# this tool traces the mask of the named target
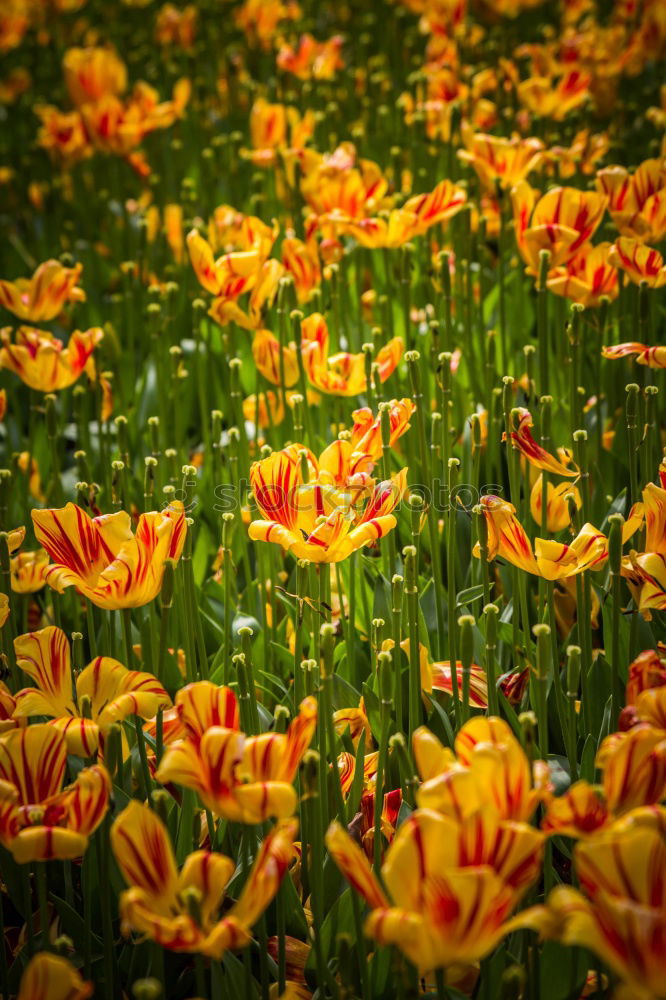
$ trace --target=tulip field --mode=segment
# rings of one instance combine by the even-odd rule
[[[579,1000],[665,1000],[666,973],[666,3],[654,0],[0,0],[0,999],[7,1000]]]

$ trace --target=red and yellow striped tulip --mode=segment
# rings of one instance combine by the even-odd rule
[[[42,548],[35,551],[20,553],[11,559],[11,586],[13,592],[21,594],[29,594],[37,592],[46,585],[46,572],[49,561],[48,553]]]
[[[63,71],[66,87],[72,103],[78,106],[98,101],[108,95],[118,96],[127,89],[127,71],[124,63],[112,49],[108,48],[90,46],[85,48],[73,47],[66,51],[63,60]]]
[[[563,265],[554,268],[548,273],[547,286],[550,291],[586,307],[598,307],[604,297],[612,301],[617,298],[619,290],[617,269],[609,262],[610,243],[604,242],[594,246],[586,243],[572,260]]]
[[[596,188],[608,198],[610,214],[621,235],[642,241],[658,243],[666,236],[666,167],[662,158],[654,158],[643,161],[632,176],[624,166],[610,166],[597,171]]]
[[[328,851],[351,885],[365,900],[371,910],[364,931],[380,945],[395,945],[423,972],[456,964],[474,963],[488,954],[513,927],[508,919],[518,895],[489,864],[455,865],[457,850],[471,847],[470,857],[477,848],[464,842],[453,844],[454,826],[444,817],[426,810],[419,810],[401,825],[386,853],[382,868],[382,889],[361,848],[338,823],[331,824],[325,838]],[[511,846],[506,859],[510,867]],[[488,842],[488,853],[492,855],[492,844]]]
[[[634,284],[639,284],[644,281],[652,288],[660,288],[666,284],[666,267],[661,253],[657,250],[642,243],[635,239],[621,236],[615,241],[609,252],[609,261],[624,272]]]
[[[360,453],[370,456],[374,461],[378,461],[382,455],[381,413],[375,416],[369,407],[364,407],[353,411],[352,416],[354,422],[351,433],[350,441],[353,453]],[[410,398],[405,397],[399,400],[394,399],[390,401],[388,410],[390,431],[389,446],[393,447],[396,442],[411,426],[410,421],[416,409],[415,405]]]
[[[79,971],[66,959],[58,955],[47,952],[40,952],[29,961],[21,978],[17,1000],[86,1000],[94,994],[94,983],[83,979]]]
[[[635,356],[635,361],[639,364],[656,369],[666,368],[666,346],[650,346],[637,342],[627,342],[622,344],[602,347],[602,357],[614,360],[625,357]]]
[[[164,565],[167,559],[179,559],[185,539],[186,521],[182,503],[177,501],[163,511],[144,513],[139,518],[136,533],[132,533],[130,515],[124,511],[92,518],[72,502],[59,509],[32,510],[32,516],[37,539],[47,551],[52,562],[47,571],[47,583],[60,593],[71,586],[97,606],[108,609],[140,607],[154,599],[160,591]]]
[[[577,69],[571,69],[556,78],[539,76],[526,79],[517,86],[517,94],[520,101],[528,110],[540,117],[546,117],[558,122],[563,121],[570,112],[577,108],[589,98],[592,76]]]
[[[314,698],[308,696],[301,704],[298,716],[291,722],[286,734],[268,733],[248,737],[237,729],[216,725],[206,729],[198,740],[189,738],[171,743],[166,749],[156,775],[157,781],[181,785],[197,792],[203,804],[215,814],[236,822],[259,823],[271,817],[284,818],[293,815],[297,801],[293,782],[299,763],[308,747],[316,726],[317,706]],[[226,695],[221,695],[225,712],[230,710]]]
[[[337,72],[344,65],[341,55],[341,49],[343,41],[342,36],[334,36],[324,42],[319,42],[310,34],[306,32],[300,37],[297,48],[283,43],[276,54],[276,66],[284,72],[290,73],[302,80],[332,80]]]
[[[555,187],[541,197],[524,181],[512,188],[511,194],[518,247],[527,265],[527,272],[536,276],[539,272],[539,255],[541,250],[549,250],[551,268],[564,264],[576,257],[601,223],[608,200],[597,192],[583,191],[570,187]]]
[[[392,513],[406,490],[406,468],[390,480],[376,484],[365,506],[359,511],[353,491],[343,491],[333,485],[304,481],[298,446],[292,446],[253,464],[249,474],[255,500],[263,519],[252,521],[248,533],[253,540],[275,542],[294,555],[315,562],[340,562],[361,547],[375,542],[395,527],[396,519]]]
[[[577,468],[569,468],[538,444],[533,437],[530,429],[533,425],[533,419],[529,410],[521,407],[515,411],[518,415],[518,425],[516,430],[511,431],[512,446],[522,454],[533,467],[556,475],[574,478],[579,474]],[[504,441],[507,434],[503,434]]]
[[[582,780],[572,785],[565,794],[552,798],[549,802],[540,828],[549,835],[560,835],[575,838],[581,838],[593,836],[610,824],[612,818],[599,790]]]
[[[276,894],[293,854],[293,840],[297,827],[296,821],[286,821],[275,826],[265,838],[237,902],[222,914],[226,888],[235,870],[235,862],[222,854],[201,850],[188,854],[179,873],[167,829],[153,810],[135,800],[120,814],[111,827],[111,846],[117,862],[129,888],[121,894],[119,906],[123,932],[126,936],[133,930],[174,952],[196,952],[219,960],[227,950],[245,947],[251,942],[251,928]]]
[[[603,772],[602,787],[608,810],[616,816],[633,809],[658,803],[666,797],[666,732],[644,723],[636,726],[625,733],[614,734],[606,738],[599,749],[596,764]]]
[[[84,371],[95,349],[105,335],[101,328],[92,328],[86,331],[73,331],[67,345],[48,332],[23,326],[17,330],[13,340],[10,328],[0,329],[0,365],[18,375],[25,384],[36,391],[48,393],[64,389],[74,384]]]
[[[83,265],[77,264],[73,267],[66,267],[56,260],[51,258],[38,266],[31,278],[21,278],[14,281],[0,280],[0,305],[26,323],[48,322],[56,318],[62,311],[67,301],[85,301],[85,294],[78,285]]]
[[[548,482],[546,488],[546,526],[548,531],[554,534],[563,530],[570,525],[570,517],[567,497],[572,496],[576,507],[580,511],[582,504],[582,498],[577,487],[568,482],[561,483],[557,485]],[[537,478],[532,488],[530,496],[530,511],[537,525],[541,526],[542,519],[543,486],[540,478]]]
[[[496,180],[505,189],[509,189],[525,179],[531,172],[540,168],[544,159],[544,144],[538,139],[533,137],[522,139],[516,136],[508,138],[489,135],[479,132],[474,132],[468,124],[464,123],[461,127],[461,135],[465,148],[458,151],[459,159],[472,165],[477,173],[484,189],[494,195]]]
[[[163,687],[152,674],[128,669],[115,659],[99,655],[78,674],[73,685],[70,645],[65,634],[59,627],[49,627],[17,637],[14,642],[17,664],[36,684],[36,688],[24,688],[16,694],[16,718],[44,716],[54,719],[52,724],[65,734],[68,753],[90,758],[96,753],[110,725],[131,715],[152,720],[160,707],[168,708],[172,703]]]
[[[626,687],[625,700],[627,705],[634,705],[642,692],[658,686],[666,685],[666,666],[663,652],[655,650],[645,650],[636,657],[629,666],[629,674]]]
[[[111,788],[110,778],[105,768],[95,765],[81,770],[73,784],[60,791],[66,765],[67,750],[64,734],[49,724],[36,724],[4,733],[0,739],[0,841],[20,864],[32,861],[58,859],[63,860],[81,857],[86,850],[89,836],[102,821],[107,809]]]
[[[345,352],[329,355],[329,333],[325,317],[319,313],[313,313],[302,321],[301,325],[303,364],[309,380],[315,388],[328,394],[346,396],[356,396],[366,391],[366,357],[364,353],[352,354]],[[381,383],[388,379],[398,365],[404,350],[404,342],[397,336],[380,348],[373,360],[373,365]]]

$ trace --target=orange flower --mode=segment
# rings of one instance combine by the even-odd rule
[[[597,187],[608,199],[610,213],[621,235],[638,240],[659,243],[666,234],[666,166],[661,158],[644,160],[632,176],[625,167],[613,166],[604,168],[597,173]]]
[[[374,248],[378,247],[395,248],[424,233],[433,225],[446,222],[461,210],[467,198],[464,190],[446,180],[439,183],[431,193],[414,196],[407,201],[401,209],[392,210],[387,217],[345,218],[341,212],[337,214],[331,213],[330,220],[340,232],[350,234],[363,246]]]
[[[586,307],[594,307],[599,306],[602,296],[614,301],[618,294],[618,277],[616,268],[609,261],[610,244],[606,242],[593,246],[587,244],[583,246],[578,254],[565,265],[552,269],[547,277],[547,287],[553,293],[567,298]]]
[[[276,63],[279,69],[292,74],[302,80],[312,79],[321,80],[332,80],[337,71],[344,66],[340,52],[343,40],[341,36],[335,36],[323,42],[318,42],[310,33],[305,33],[300,37],[297,49],[285,44],[279,48],[276,58]]]
[[[235,20],[238,27],[245,32],[251,42],[257,42],[267,49],[271,47],[274,42],[275,32],[280,22],[286,19],[295,20],[299,18],[301,14],[300,6],[292,0],[285,2],[281,0],[246,0],[235,12]]]
[[[536,276],[539,270],[539,252],[543,249],[550,251],[550,268],[567,263],[575,257],[584,245],[592,236],[601,222],[607,205],[607,199],[598,193],[583,191],[569,187],[555,187],[541,197],[524,181],[514,187],[511,192],[518,247],[527,265],[527,272]]]
[[[458,151],[458,158],[472,165],[476,171],[483,187],[490,193],[494,193],[496,180],[499,180],[504,189],[509,189],[523,180],[533,171],[540,167],[544,159],[544,145],[538,138],[521,139],[515,136],[510,139],[474,132],[464,123],[461,127],[461,136],[466,148]]]
[[[284,383],[284,388],[289,388],[295,386],[299,380],[300,375],[296,347],[292,342],[281,349],[279,339],[266,329],[258,329],[255,333],[252,345],[252,353],[255,365],[262,376],[274,385],[280,386]]]
[[[91,519],[85,511],[71,503],[60,509],[33,510],[32,515],[36,536],[53,560],[47,571],[47,583],[60,593],[71,586],[99,607],[110,609],[140,607],[152,600],[160,591],[164,564],[167,559],[179,559],[184,544],[186,525],[182,502],[175,502],[162,512],[145,513],[140,516],[136,532],[132,535],[130,515],[123,511]]]
[[[353,411],[352,415],[354,423],[351,433],[350,441],[352,448],[352,452],[368,455],[375,461],[379,460],[383,450],[381,428],[381,413],[375,417],[370,408],[364,407]],[[394,399],[390,401],[388,410],[390,431],[389,446],[393,447],[396,442],[410,427],[410,420],[416,408],[411,399],[406,398],[399,400]]]
[[[590,95],[591,76],[574,68],[556,79],[544,77],[532,77],[520,83],[517,89],[518,98],[525,107],[536,115],[550,118],[555,121],[563,121],[569,113],[587,100]]]
[[[564,179],[572,177],[579,171],[585,175],[593,174],[596,162],[607,154],[610,144],[608,133],[592,134],[590,129],[584,129],[576,133],[569,147],[553,146],[546,154],[548,159],[556,162],[560,178]]]
[[[120,897],[120,910],[123,934],[128,935],[132,929],[174,952],[196,952],[219,960],[227,950],[245,947],[252,941],[252,927],[276,894],[293,854],[293,840],[297,827],[296,821],[288,821],[275,826],[264,839],[238,901],[227,911],[221,912],[227,886],[235,870],[235,862],[221,854],[202,850],[188,854],[179,873],[168,830],[154,811],[134,799],[115,820],[111,829],[111,847],[129,888]]]
[[[234,300],[254,286],[263,261],[257,249],[228,253],[215,260],[211,246],[196,230],[191,230],[186,239],[192,266],[201,285],[215,296]]]
[[[38,685],[34,688],[24,688],[16,694],[16,718],[44,716],[54,719],[51,724],[65,735],[68,753],[90,758],[96,753],[110,725],[131,715],[149,719],[156,715],[159,707],[168,708],[171,703],[166,691],[152,674],[128,669],[116,660],[109,657],[98,656],[73,679],[70,649],[65,633],[56,627],[49,627],[17,637],[14,642],[17,662],[26,675]]]
[[[642,692],[657,687],[666,685],[666,670],[663,655],[655,650],[645,650],[630,663],[625,699],[627,705],[634,705]]]
[[[31,388],[46,393],[62,390],[74,384],[85,369],[96,347],[104,337],[103,329],[96,327],[83,332],[77,330],[72,333],[67,346],[49,332],[23,326],[18,329],[12,344],[10,327],[0,330],[0,366],[13,371]]]
[[[98,101],[107,96],[117,96],[123,93],[127,86],[127,71],[124,63],[112,49],[92,46],[85,48],[71,48],[66,51],[63,60],[63,70],[66,87],[73,104],[79,106]]]
[[[162,783],[175,783],[196,791],[204,805],[215,814],[236,822],[259,823],[271,817],[284,818],[293,815],[297,801],[293,782],[299,763],[308,747],[316,726],[317,706],[314,698],[308,696],[300,705],[299,715],[292,721],[286,734],[269,733],[248,737],[229,723],[229,701],[224,699],[225,718],[202,731],[198,716],[189,722],[202,698],[198,690],[188,705],[176,699],[180,717],[187,730],[189,724],[194,731],[194,740],[189,733],[185,739],[168,744],[155,778]],[[209,695],[205,693],[204,698],[208,704]]]
[[[250,135],[252,150],[246,154],[256,166],[273,167],[277,161],[279,152],[292,156],[301,151],[314,134],[315,121],[313,112],[310,108],[301,116],[296,108],[278,103],[270,103],[261,97],[254,102],[250,115]]]
[[[578,781],[569,788],[565,794],[550,800],[541,826],[542,830],[550,835],[560,835],[576,838],[582,838],[592,836],[611,823],[611,815],[599,792],[586,781]]]
[[[0,304],[20,319],[27,322],[47,322],[56,318],[62,311],[66,303],[72,301],[85,301],[85,294],[81,288],[77,287],[83,266],[79,263],[69,269],[53,258],[40,264],[30,279],[20,278],[14,281],[0,280]]]
[[[659,288],[666,284],[666,268],[662,256],[657,250],[647,246],[635,239],[622,236],[610,247],[609,260],[613,265],[622,269],[634,284],[639,284],[644,281],[652,288]]]
[[[63,860],[81,857],[86,851],[89,836],[104,819],[112,786],[106,769],[97,765],[80,770],[74,783],[60,791],[66,765],[66,747],[64,735],[50,725],[37,724],[4,733],[0,739],[0,842],[11,851],[15,861],[21,864],[31,861],[57,859]]]

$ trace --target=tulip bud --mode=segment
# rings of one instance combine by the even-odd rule
[[[614,513],[609,518],[609,522],[610,526],[608,547],[609,559],[609,565],[611,573],[616,576],[621,572],[624,518],[620,513]]]

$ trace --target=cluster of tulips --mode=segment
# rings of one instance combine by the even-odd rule
[[[196,0],[5,0],[0,6],[0,976],[0,996],[22,1000],[177,1000],[225,996],[256,1000],[493,1000],[666,999],[666,421],[661,401],[666,360],[666,6],[656,0]]]

